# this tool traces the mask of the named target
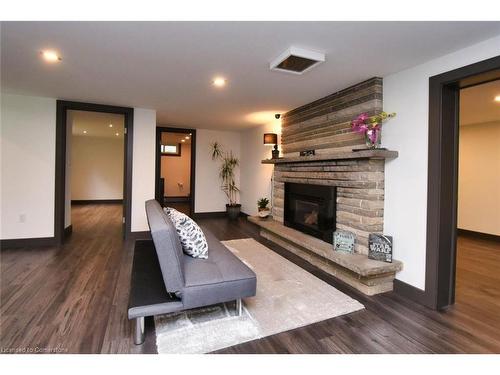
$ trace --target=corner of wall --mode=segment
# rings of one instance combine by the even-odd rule
[[[155,197],[155,150],[156,128],[156,111],[150,109],[134,108],[133,139],[133,161],[132,192],[132,207],[131,232],[139,232],[149,230],[144,205],[146,201]]]
[[[262,197],[267,197],[271,202],[272,194],[272,185],[273,165],[261,164],[262,160],[270,157],[272,148],[263,144],[263,134],[277,131],[275,124],[271,123],[246,130],[242,132],[244,142],[242,142],[241,157],[241,196],[242,212],[251,215],[257,215],[257,200]]]

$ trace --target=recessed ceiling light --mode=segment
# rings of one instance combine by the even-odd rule
[[[109,124],[109,127],[112,128],[113,126],[113,124]]]
[[[221,77],[215,77],[212,82],[214,86],[218,87],[222,87],[225,86],[227,80]]]
[[[55,51],[49,50],[45,50],[40,52],[45,61],[52,63],[61,61],[62,59]]]
[[[187,136],[185,138],[186,140],[190,138],[191,137]]]
[[[119,136],[119,133],[115,133],[116,136]]]
[[[182,139],[181,142],[185,142],[185,139]]]
[[[85,130],[82,132],[85,134],[87,134],[87,131]]]
[[[493,99],[497,102],[500,102],[500,95],[498,95]]]

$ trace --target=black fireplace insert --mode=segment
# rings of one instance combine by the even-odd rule
[[[336,187],[330,186],[290,183],[286,182],[285,187],[284,210],[284,225],[296,229],[302,232],[319,238],[329,243],[333,243],[333,233],[336,228]]]

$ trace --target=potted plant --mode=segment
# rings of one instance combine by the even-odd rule
[[[232,151],[226,153],[218,142],[214,142],[212,145],[211,155],[213,160],[217,160],[221,161],[221,165],[219,173],[219,177],[221,180],[221,188],[228,198],[229,202],[226,206],[226,210],[230,219],[236,219],[240,215],[241,205],[237,203],[237,195],[240,189],[236,186],[235,177],[235,170],[239,165],[239,159],[233,156]]]
[[[351,127],[353,131],[358,132],[364,134],[365,138],[365,142],[366,146],[370,149],[375,149],[380,147],[381,139],[381,131],[382,123],[395,116],[397,113],[390,113],[382,112],[378,114],[373,116],[369,116],[365,113],[360,114],[357,118],[351,121]]]
[[[270,208],[268,207],[269,201],[270,200],[264,197],[262,198],[261,198],[257,201],[258,209],[258,213],[259,217],[264,218],[268,217],[270,213]]]

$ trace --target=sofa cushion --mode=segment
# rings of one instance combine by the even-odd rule
[[[157,255],[166,289],[169,293],[175,293],[179,295],[184,286],[184,277],[183,273],[184,265],[184,256],[177,232],[172,222],[163,211],[158,202],[154,200],[149,200],[145,203],[147,218]]]
[[[196,223],[186,215],[172,208],[167,207],[164,210],[172,221],[176,229],[184,253],[195,258],[208,259],[208,245],[204,233]]]
[[[228,249],[206,228],[202,227],[206,237],[210,254],[209,259],[196,259],[185,255],[184,264],[184,268],[185,286],[182,292],[182,301],[185,308],[189,308],[208,305],[216,303],[225,302],[255,295],[256,291],[256,274]]]

